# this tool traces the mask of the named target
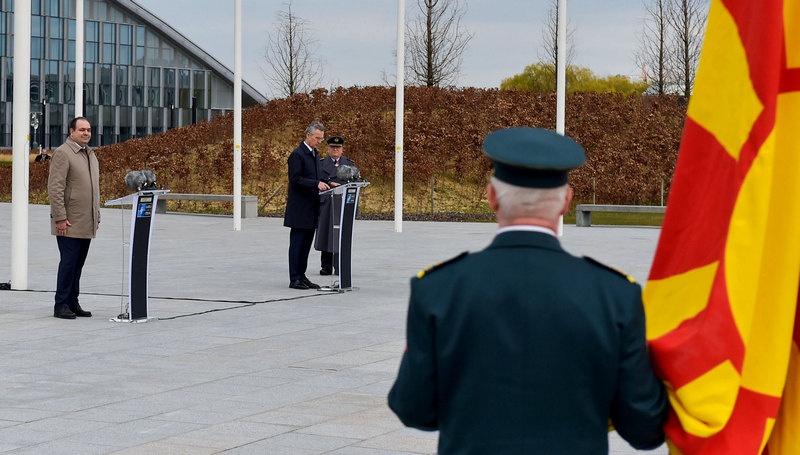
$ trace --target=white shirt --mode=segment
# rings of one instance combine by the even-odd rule
[[[552,230],[548,228],[540,226],[524,225],[511,225],[499,229],[497,232],[498,235],[506,232],[515,231],[519,231],[538,232],[548,234],[556,237],[556,233]]]

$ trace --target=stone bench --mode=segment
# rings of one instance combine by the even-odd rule
[[[634,205],[613,205],[591,204],[578,204],[576,207],[576,226],[583,227],[591,226],[591,212],[597,212],[633,213],[665,213],[666,206]]]
[[[166,200],[200,201],[223,202],[233,202],[233,195],[213,194],[192,194],[174,193],[170,192],[159,196],[156,205],[156,213],[166,213]],[[258,216],[258,200],[257,196],[251,195],[241,195],[241,218],[253,218]]]

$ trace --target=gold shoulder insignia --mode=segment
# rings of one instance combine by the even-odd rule
[[[447,265],[455,262],[467,256],[468,252],[465,251],[458,255],[450,259],[430,266],[422,270],[417,273],[416,278],[421,279],[426,275]]]
[[[635,279],[631,276],[620,270],[600,262],[588,256],[584,256],[583,258],[590,263],[611,271],[623,277],[632,283],[636,283]]]

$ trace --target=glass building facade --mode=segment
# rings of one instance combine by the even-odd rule
[[[105,145],[162,132],[167,129],[199,122],[233,109],[233,73],[213,58],[158,18],[130,0],[84,0],[84,57],[83,112],[93,125],[92,146]],[[39,129],[31,129],[31,142],[49,149],[60,145],[68,133],[68,121],[74,117],[76,100],[81,96],[75,85],[75,59],[76,37],[75,2],[80,0],[32,0],[30,110],[38,117]],[[11,147],[13,76],[13,0],[0,0],[0,147]],[[242,102],[245,107],[266,101],[265,97],[243,82]]]

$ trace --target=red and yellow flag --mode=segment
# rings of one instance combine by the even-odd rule
[[[671,454],[758,454],[781,455],[800,454],[800,315],[797,311],[800,279],[800,0],[712,0],[703,48],[664,223],[651,272],[644,293],[648,335],[656,369],[667,385],[673,410],[666,426]]]

